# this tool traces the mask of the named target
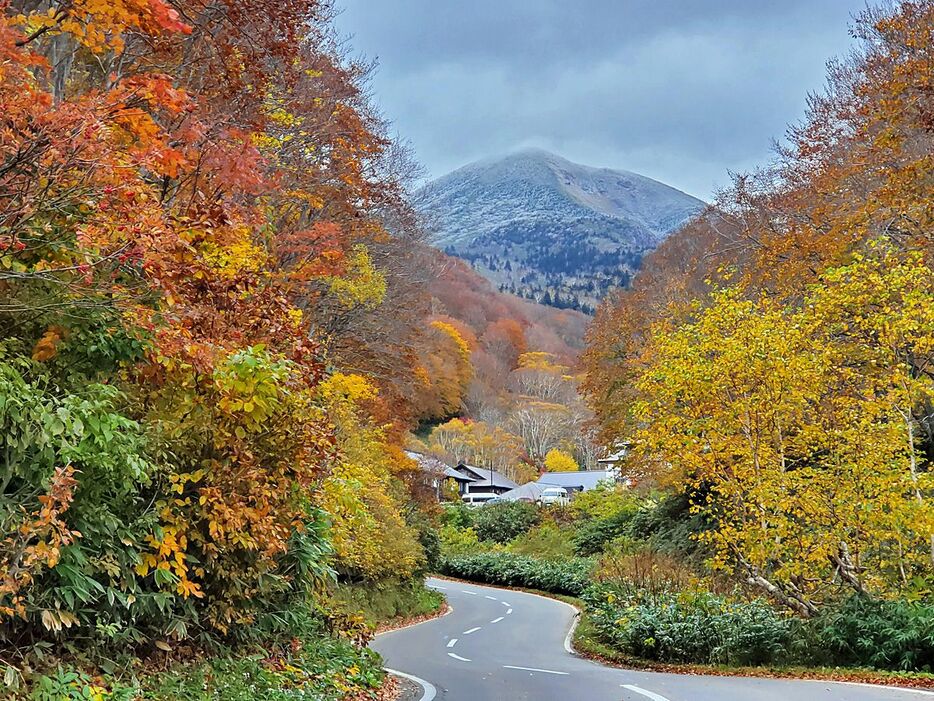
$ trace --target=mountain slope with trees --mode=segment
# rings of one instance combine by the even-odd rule
[[[641,257],[702,210],[704,203],[671,187],[635,173],[577,165],[548,152],[532,149],[467,165],[422,187],[415,195],[414,205],[427,217],[435,246],[466,260],[500,289],[553,306],[589,310],[612,288],[626,286]]]

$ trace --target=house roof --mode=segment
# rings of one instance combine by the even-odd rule
[[[439,459],[414,451],[405,451],[406,456],[418,462],[422,470],[436,476],[442,476],[454,479],[460,482],[472,482],[476,480],[456,470]]]
[[[537,501],[548,485],[541,485],[535,482],[530,482],[510,490],[500,495],[500,498],[512,501],[524,500]]]
[[[587,471],[549,472],[544,473],[539,479],[537,483],[541,485],[552,486],[557,486],[587,490],[595,488],[599,482],[606,480],[611,480],[614,478],[608,470],[589,470]]]
[[[508,489],[513,489],[519,486],[519,485],[497,471],[492,470],[492,482],[491,479],[491,470],[487,468],[473,466],[462,463],[457,466],[456,470],[473,478],[471,482],[472,487],[504,487]]]

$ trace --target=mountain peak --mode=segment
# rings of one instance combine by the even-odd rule
[[[612,286],[626,283],[641,256],[703,209],[704,203],[670,186],[636,173],[577,164],[541,148],[525,148],[505,155],[484,159],[464,166],[424,186],[416,193],[415,204],[436,226],[434,241],[438,247],[474,263],[477,270],[505,289],[537,298],[552,289],[549,299],[562,294],[586,300],[589,307]]]

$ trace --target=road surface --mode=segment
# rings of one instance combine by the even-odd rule
[[[934,693],[818,681],[686,675],[633,671],[603,666],[570,653],[567,639],[576,611],[562,602],[513,591],[430,578],[428,585],[443,592],[454,611],[445,616],[378,636],[371,646],[384,657],[387,668],[420,679],[425,689],[423,700],[466,701],[917,701],[934,700]]]

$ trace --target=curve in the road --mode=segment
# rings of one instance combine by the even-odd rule
[[[425,692],[422,701],[438,698],[447,701],[641,701],[843,701],[917,701],[922,697],[934,698],[934,692],[822,681],[687,675],[634,671],[603,666],[575,655],[570,649],[571,631],[578,612],[568,604],[532,594],[432,578],[428,585],[444,592],[451,608],[445,616],[379,635],[372,645],[397,673],[421,684]]]

